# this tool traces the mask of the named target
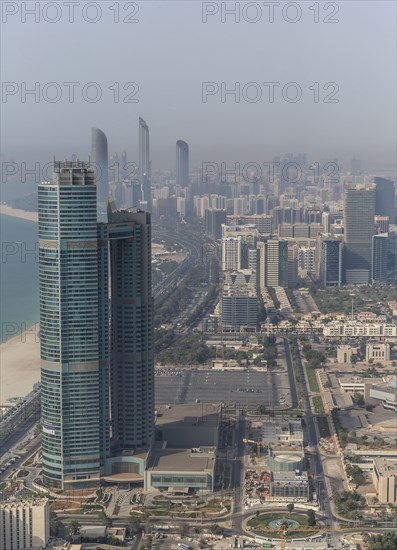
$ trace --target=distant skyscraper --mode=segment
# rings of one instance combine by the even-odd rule
[[[236,271],[241,269],[242,242],[242,236],[229,236],[222,238],[222,270],[225,271],[229,270]]]
[[[388,255],[390,246],[389,243],[389,237],[387,233],[382,234],[374,235],[372,239],[372,282],[378,282],[385,283],[388,279]]]
[[[149,128],[145,121],[140,116],[139,121],[139,176],[142,187],[142,200],[147,203],[148,210],[150,210],[151,204],[151,178],[150,161],[149,138]]]
[[[179,140],[176,143],[176,184],[181,187],[187,187],[189,183],[189,146],[185,141]]]
[[[345,250],[345,276],[347,284],[367,284],[371,276],[372,244],[372,237],[375,233],[375,225],[374,221],[375,209],[375,185],[366,186],[362,185],[347,186],[344,191],[343,207]]]
[[[101,357],[99,341],[102,337],[100,324],[99,279],[97,244],[97,199],[94,168],[88,163],[54,162],[52,181],[38,185],[39,225],[40,323],[43,440],[42,445],[42,466],[45,483],[63,489],[69,487],[97,485],[99,481],[101,461],[101,433],[107,429],[103,422],[106,415],[100,397],[101,369],[107,370],[106,358]]]
[[[104,132],[98,128],[92,128],[92,151],[91,162],[95,170],[96,174],[97,200],[101,210],[105,210],[109,195],[109,183],[108,160],[108,145],[107,138]]]
[[[288,242],[284,240],[272,239],[268,239],[267,241],[258,243],[258,247],[260,252],[259,257],[259,284],[260,288],[281,286],[286,288],[288,285]]]
[[[135,449],[149,445],[153,434],[154,412],[153,301],[151,287],[151,227],[150,214],[136,209],[129,211],[117,211],[114,204],[110,202],[108,214],[108,235],[110,246],[111,300],[111,316],[110,373],[112,436],[112,447],[114,452]]]
[[[338,239],[327,238],[321,241],[320,264],[320,276],[324,286],[341,286],[342,282],[342,242]]]
[[[389,216],[389,223],[394,224],[396,223],[396,199],[394,182],[380,177],[375,177],[374,179],[376,187],[376,199],[375,214],[381,216]]]
[[[222,224],[226,224],[226,210],[222,209],[217,209],[211,208],[205,210],[205,225],[207,234],[213,239],[220,239],[222,236]]]

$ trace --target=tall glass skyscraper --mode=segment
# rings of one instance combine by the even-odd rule
[[[375,233],[375,224],[374,220],[375,212],[375,197],[376,185],[349,185],[344,189],[343,204],[344,233],[345,247],[345,275],[346,283],[351,284],[368,284],[371,276],[372,250],[372,238]]]
[[[189,183],[189,146],[185,141],[179,140],[176,143],[176,184],[181,187],[187,187]]]
[[[98,212],[102,214],[106,213],[106,208],[109,195],[109,178],[108,155],[108,145],[107,138],[104,132],[98,128],[92,128],[92,152],[91,161],[96,173],[97,196],[98,206]],[[99,218],[101,221],[105,221],[103,214]]]
[[[97,244],[97,197],[94,171],[89,163],[54,162],[52,181],[40,184],[38,189],[39,223],[40,329],[41,352],[42,412],[43,432],[42,455],[44,480],[50,485],[64,489],[68,486],[98,484],[100,470],[100,439],[101,423],[99,335],[99,278]]]
[[[374,179],[376,187],[376,204],[375,211],[376,215],[389,217],[389,223],[394,224],[396,223],[396,201],[395,186],[393,181],[380,177],[375,177]]]
[[[43,442],[42,447],[43,473],[45,484],[62,489],[96,486],[104,472],[113,470],[122,452],[149,446],[153,435],[154,411],[153,310],[151,284],[151,229],[150,214],[139,210],[117,211],[113,202],[109,207],[109,223],[98,223],[95,172],[90,163],[55,162],[52,180],[39,185],[40,321]]]
[[[150,214],[137,209],[125,210],[116,210],[114,203],[110,203],[108,214],[108,232],[111,273],[111,329],[110,364],[112,447],[115,452],[144,447],[149,445],[153,434],[154,406],[153,304],[151,285],[151,229]]]
[[[148,208],[150,211],[151,203],[151,174],[149,144],[149,128],[145,121],[140,116],[139,121],[139,176],[142,187],[142,200],[147,203]]]

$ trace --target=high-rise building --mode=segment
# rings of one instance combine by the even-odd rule
[[[139,121],[139,176],[142,186],[142,201],[146,203],[149,210],[151,206],[151,168],[150,161],[149,138],[149,128],[145,121],[140,116]]]
[[[205,210],[205,223],[206,231],[207,235],[216,240],[222,238],[222,224],[226,224],[226,210],[220,209],[215,209],[211,208]]]
[[[39,228],[40,318],[42,422],[43,426],[42,455],[43,476],[46,484],[63,489],[81,484],[87,486],[99,483],[101,455],[101,430],[107,430],[102,424],[102,404],[100,398],[101,369],[107,369],[106,358],[101,358],[99,339],[101,338],[99,319],[101,312],[99,301],[99,267],[97,245],[97,193],[94,168],[88,163],[54,162],[52,181],[38,185]]]
[[[285,288],[288,286],[288,244],[287,240],[269,239],[267,241],[258,243],[259,253],[259,284],[260,288],[281,286]]]
[[[324,286],[341,286],[342,282],[342,243],[339,239],[327,238],[320,241],[321,249],[318,249],[319,253],[318,263],[319,261],[319,275]]]
[[[225,271],[229,270],[234,271],[240,270],[241,268],[242,242],[242,238],[239,234],[238,236],[228,236],[222,238],[222,270]]]
[[[367,186],[363,185],[349,185],[344,190],[343,207],[345,250],[345,279],[348,284],[368,284],[371,274],[371,263],[372,237],[375,233],[375,225],[374,221],[375,211],[375,197],[376,185],[371,185]]]
[[[97,198],[98,206],[98,212],[101,212],[100,221],[105,221],[103,213],[106,213],[106,206],[109,195],[109,177],[108,154],[108,145],[107,138],[104,132],[98,128],[93,127],[92,130],[92,150],[91,161],[96,173]]]
[[[116,210],[114,203],[110,203],[108,214],[109,223],[107,227],[109,244],[111,299],[110,372],[112,447],[114,453],[149,446],[153,434],[154,408],[153,304],[151,287],[151,227],[150,214],[136,209],[121,211]]]
[[[176,185],[183,187],[188,186],[189,182],[189,146],[185,141],[179,140],[176,143]]]
[[[97,486],[101,475],[118,472],[131,471],[136,465],[130,464],[125,452],[149,446],[153,433],[154,409],[153,338],[153,300],[151,290],[151,229],[150,214],[137,209],[118,211],[112,201],[108,209],[109,223],[97,223],[95,172],[89,163],[55,162],[52,180],[39,185],[39,246],[42,410],[43,437],[42,450],[43,477],[46,484],[61,489]]]
[[[396,223],[396,201],[395,186],[393,181],[383,178],[379,177],[375,177],[374,179],[376,187],[376,199],[375,214],[379,216],[389,216],[389,223],[394,224]]]
[[[389,237],[387,233],[382,234],[374,235],[372,239],[372,282],[378,282],[385,283],[388,279],[388,264],[389,242]]]

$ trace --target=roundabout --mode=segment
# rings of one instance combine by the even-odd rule
[[[308,526],[308,518],[306,514],[300,513],[268,512],[255,515],[248,519],[246,526],[248,530],[252,534],[272,539],[278,539],[282,538],[287,540],[300,538],[305,539],[319,534],[322,530],[320,525]]]

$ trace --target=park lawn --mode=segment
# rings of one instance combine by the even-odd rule
[[[320,437],[324,438],[331,437],[331,433],[329,427],[327,419],[325,416],[318,416],[317,419],[318,428],[319,428]]]
[[[305,364],[305,369],[306,371],[309,384],[309,387],[312,392],[320,392],[320,391],[317,380],[316,375],[315,369],[306,365]]]
[[[315,396],[311,399],[313,400],[314,410],[315,414],[324,414],[325,412],[322,400],[323,399],[319,396]]]

